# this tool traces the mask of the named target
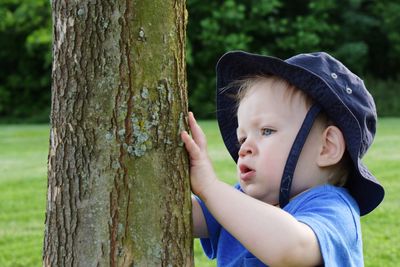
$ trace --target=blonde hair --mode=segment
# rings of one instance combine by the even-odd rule
[[[228,85],[228,89],[233,87],[238,88],[236,95],[234,95],[236,102],[236,111],[238,110],[240,103],[247,95],[250,89],[254,87],[257,84],[268,81],[271,82],[271,88],[286,88],[284,95],[290,104],[296,96],[300,96],[304,101],[305,106],[307,110],[312,106],[314,102],[312,98],[303,91],[288,82],[282,78],[274,75],[266,75],[257,75],[245,77],[244,79],[237,80]],[[345,186],[346,183],[353,167],[350,156],[346,150],[340,161],[333,166],[334,170],[330,178],[328,176],[328,183],[337,186]],[[323,111],[317,116],[316,122],[321,123],[324,129],[334,124]]]
[[[284,88],[286,89],[284,93],[285,100],[288,100],[289,103],[293,101],[291,100],[297,96],[299,96],[304,102],[305,106],[307,109],[311,107],[313,103],[312,98],[305,93],[289,83],[289,82],[277,76],[269,75],[257,75],[253,76],[249,76],[244,79],[235,81],[231,86],[235,86],[238,90],[235,97],[236,103],[236,111],[239,106],[241,101],[245,98],[248,92],[254,85],[259,84],[265,82],[271,82],[271,88],[275,88],[277,89]]]

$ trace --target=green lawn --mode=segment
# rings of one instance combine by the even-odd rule
[[[44,125],[0,125],[0,267],[41,266],[41,254],[44,228],[46,192],[46,169],[48,146],[48,126]],[[400,215],[400,181],[399,177],[400,155],[400,118],[392,119],[386,118],[380,120],[376,141],[364,161],[382,182],[386,189],[386,195],[384,203],[373,213],[362,219],[364,247],[365,266],[371,267],[376,266],[395,267],[400,261],[400,232],[397,226]],[[215,168],[220,178],[229,183],[235,183],[235,168],[223,145],[214,121],[200,122],[208,137],[209,151],[214,163]],[[203,255],[197,240],[195,246],[196,266],[215,266],[215,262],[209,261]]]

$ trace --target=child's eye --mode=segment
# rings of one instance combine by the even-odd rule
[[[261,130],[261,134],[265,136],[268,136],[275,132],[276,131],[269,128],[262,128]]]
[[[243,138],[239,138],[238,141],[239,145],[241,146],[246,140],[246,139],[244,136]]]

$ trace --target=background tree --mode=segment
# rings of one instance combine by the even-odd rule
[[[0,5],[0,119],[11,121],[48,121],[50,106],[50,83],[51,61],[51,21],[49,0],[1,0]]]
[[[400,90],[392,85],[400,82],[400,35],[398,30],[400,26],[400,4],[398,0],[371,1],[367,0],[300,0],[296,1],[282,0],[227,0],[223,1],[205,0],[188,0],[189,18],[187,47],[189,95],[191,109],[196,112],[197,118],[215,118],[214,90],[215,84],[215,74],[214,70],[217,59],[227,50],[240,49],[286,58],[298,53],[323,50],[333,54],[361,76],[366,77],[367,85],[376,99],[379,116],[400,116]],[[0,5],[0,67],[0,121],[48,121],[50,63],[50,43],[51,37],[49,4],[48,0],[1,0]]]
[[[190,54],[188,64],[189,94],[191,107],[197,115],[206,118],[215,118],[214,90],[215,86],[215,64],[219,57],[228,50],[239,49],[286,58],[298,53],[314,51],[326,51],[337,57],[358,74],[366,78],[367,85],[376,99],[379,115],[400,116],[400,90],[392,85],[400,81],[400,64],[399,35],[398,31],[400,20],[398,15],[400,10],[400,3],[395,0],[376,1],[360,0],[310,0],[293,1],[285,0],[227,0],[222,3],[210,0],[188,0],[190,18],[188,28]]]
[[[51,129],[48,174],[48,192],[43,261],[44,266],[193,266],[190,189],[186,156],[179,135],[185,124],[185,112],[187,108],[185,66],[185,38],[186,12],[184,0],[126,1],[101,2],[97,1],[68,1],[52,0],[52,10],[54,26],[53,51]]]

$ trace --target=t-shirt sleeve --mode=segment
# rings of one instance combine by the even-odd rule
[[[307,198],[300,204],[298,209],[293,215],[297,220],[309,226],[314,232],[318,240],[325,267],[342,266],[364,266],[359,263],[363,263],[361,231],[359,219],[359,213],[357,204],[351,198],[336,192],[330,191],[326,192],[322,192],[307,199]]]
[[[221,229],[222,228],[220,224],[219,223],[210,212],[204,203],[199,197],[195,196],[202,209],[206,222],[209,236],[208,238],[201,238],[200,241],[204,251],[207,256],[211,259],[213,259],[217,257],[217,251],[218,245]],[[239,183],[238,183],[234,185],[234,188],[240,191],[242,191],[240,187]]]
[[[207,256],[211,259],[212,259],[216,258],[217,252],[218,243],[221,226],[208,210],[205,204],[201,200],[201,199],[196,196],[196,198],[199,203],[201,207],[206,221],[209,237],[207,238],[201,238],[200,241],[204,251]]]

